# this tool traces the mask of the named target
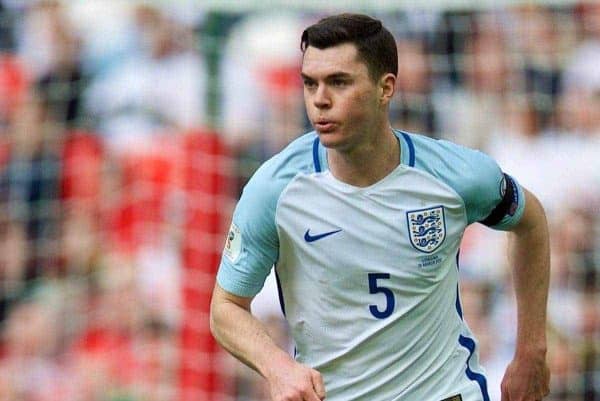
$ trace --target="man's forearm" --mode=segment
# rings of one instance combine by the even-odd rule
[[[550,263],[549,248],[549,237],[545,215],[542,207],[537,199],[528,193],[527,202],[532,206],[528,208],[528,215],[524,216],[525,222],[511,233],[510,244],[513,269],[513,279],[517,301],[518,317],[516,355],[528,355],[532,353],[546,353],[546,315],[549,279],[549,267]]]
[[[222,290],[216,289],[211,306],[211,314],[210,323],[212,334],[223,347],[238,359],[265,377],[269,374],[268,369],[278,360],[293,360],[286,352],[277,346],[267,332],[266,327],[250,313],[249,308],[226,299],[222,295]]]
[[[324,400],[326,394],[322,376],[318,371],[297,362],[274,342],[268,334],[265,326],[249,312],[251,299],[239,297],[226,292],[216,284],[213,294],[210,321],[212,334],[221,345],[237,358],[261,374],[268,381],[272,401],[299,401],[303,400],[314,401]]]

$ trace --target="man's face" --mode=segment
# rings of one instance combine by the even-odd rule
[[[327,147],[342,150],[350,150],[364,142],[375,129],[379,127],[383,109],[379,100],[379,86],[370,79],[366,64],[358,59],[356,47],[352,44],[343,44],[325,49],[320,49],[309,46],[304,53],[302,69],[302,77],[304,85],[304,98],[309,119],[318,133],[322,144]]]

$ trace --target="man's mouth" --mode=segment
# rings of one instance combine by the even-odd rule
[[[325,120],[320,120],[316,122],[315,121],[314,127],[315,125],[315,129],[321,133],[327,133],[333,131],[335,128],[335,123],[331,121]]]

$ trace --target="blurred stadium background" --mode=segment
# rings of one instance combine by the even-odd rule
[[[397,128],[451,140],[487,151],[543,201],[549,216],[552,235],[552,286],[549,307],[549,360],[553,376],[551,400],[600,401],[600,2],[558,1],[432,1],[418,9],[407,1],[299,1],[179,1],[165,2],[110,1],[0,0],[0,401],[260,401],[269,399],[260,377],[219,351],[208,332],[208,305],[231,208],[244,183],[260,163],[308,128],[298,74],[300,59],[298,40],[302,28],[325,14],[359,10],[381,18],[396,35],[400,52],[400,72],[392,116]],[[499,400],[499,383],[514,348],[515,310],[503,235],[473,226],[466,234],[461,253],[461,294],[467,321],[478,336],[493,399]],[[282,347],[291,347],[270,280],[253,306]]]

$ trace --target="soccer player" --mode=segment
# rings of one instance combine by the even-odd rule
[[[360,400],[379,401],[489,401],[487,381],[479,362],[477,344],[462,317],[458,288],[458,252],[464,229],[475,222],[512,233],[511,249],[518,310],[518,335],[514,359],[507,368],[502,384],[503,401],[539,401],[549,392],[545,331],[549,268],[548,234],[544,211],[536,198],[505,173],[485,154],[444,141],[438,141],[392,129],[387,114],[394,91],[397,71],[397,52],[394,38],[379,21],[363,15],[343,14],[324,19],[303,31],[301,42],[305,106],[315,131],[303,135],[261,167],[246,186],[234,213],[212,299],[211,328],[215,337],[228,351],[266,378],[274,401]],[[294,359],[273,343],[262,324],[251,314],[250,304],[274,265],[284,312],[296,346]]]

